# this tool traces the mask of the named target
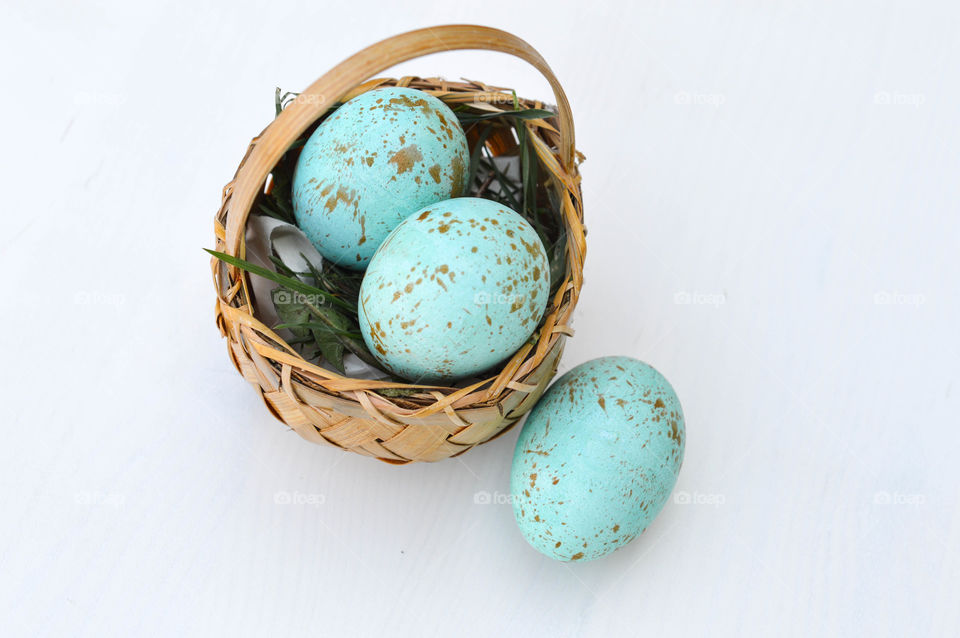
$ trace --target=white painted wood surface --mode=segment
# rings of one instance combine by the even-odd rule
[[[90,3],[13,1],[1,10],[4,148],[0,390],[4,443],[0,449],[0,630],[4,636],[348,636],[956,635],[960,628],[960,490],[958,413],[960,234],[960,53],[956,44],[960,10],[952,3],[855,2],[521,3],[364,3]],[[512,30],[541,50],[566,86],[578,125],[589,236],[585,291],[562,367],[605,354],[635,355],[657,366],[675,385],[686,411],[689,448],[674,499],[643,537],[605,560],[568,567],[542,557],[524,544],[505,499],[515,431],[457,460],[400,469],[308,444],[275,421],[230,364],[213,322],[213,292],[204,247],[213,245],[212,216],[247,143],[271,119],[274,86],[296,90],[360,47],[401,30],[444,22],[480,22]],[[549,95],[534,71],[502,55],[457,52],[406,64],[399,73],[463,76],[516,87],[524,95]]]

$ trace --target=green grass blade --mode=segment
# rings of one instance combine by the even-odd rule
[[[458,113],[458,118],[462,124],[466,123],[471,124],[476,122],[504,117],[510,117],[522,120],[537,119],[545,119],[555,117],[557,113],[544,109],[525,109],[518,110],[484,113]]]
[[[355,313],[355,308],[350,304],[321,289],[315,287],[293,278],[283,275],[247,261],[224,253],[204,248],[206,252],[226,263],[284,286],[294,291],[307,295],[314,295]]]

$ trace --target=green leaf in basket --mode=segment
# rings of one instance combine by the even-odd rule
[[[283,323],[274,326],[279,329],[288,329],[292,327],[300,327],[315,330],[313,329],[324,331],[346,339],[360,339],[359,332],[348,329],[342,329],[331,326],[327,320],[321,321],[314,321],[311,319],[304,322],[292,323],[291,324]]]
[[[297,273],[290,268],[276,255],[271,254],[269,257],[271,262],[276,266],[281,274],[291,277],[296,277]]]
[[[310,260],[301,251],[299,254],[302,259],[307,265],[311,275],[314,280],[314,284],[319,287],[323,285],[323,279],[321,274]]]
[[[544,229],[541,223],[537,201],[538,163],[529,132],[525,126],[519,126],[518,131],[521,150],[520,160],[521,166],[523,213],[532,223],[539,235],[544,236]],[[545,246],[549,245],[544,241]]]
[[[276,287],[271,292],[271,297],[278,315],[283,323],[274,328],[288,328],[299,340],[310,336],[310,330],[301,325],[309,320],[311,315],[309,309],[302,303],[296,300],[296,296],[284,287]]]
[[[539,119],[544,119],[556,116],[556,113],[545,109],[524,109],[518,110],[483,113],[479,113],[463,112],[458,114],[458,118],[461,124],[469,124],[481,121],[504,117],[510,117],[522,120]]]
[[[468,184],[472,187],[475,184],[481,153],[485,147],[486,141],[495,128],[491,125],[486,125],[480,133],[471,155],[470,161],[469,176]]]
[[[204,249],[208,253],[226,263],[279,284],[291,290],[334,304],[355,313],[353,305],[319,288],[312,286],[294,278],[280,274],[258,265],[222,252]]]
[[[342,339],[342,333],[346,333],[350,325],[349,321],[334,309],[326,306],[317,308],[318,314],[325,320],[323,325],[310,328],[322,356],[341,373],[345,373],[343,361],[344,351],[344,345]]]
[[[522,214],[523,210],[518,203],[515,190],[517,186],[510,178],[501,171],[494,160],[493,156],[487,148],[487,153],[488,157],[481,160],[481,165],[493,175],[499,187],[499,193],[488,192],[493,197],[513,210]]]
[[[293,218],[292,214],[288,215],[277,205],[271,196],[263,196],[262,201],[259,202],[257,209],[260,214],[291,224],[295,223],[295,219]]]
[[[287,341],[288,345],[315,344],[315,340],[311,333],[306,336],[301,338],[297,338],[291,339]],[[279,329],[289,327],[282,324],[274,327],[275,329]]]

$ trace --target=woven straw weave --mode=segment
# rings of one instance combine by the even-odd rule
[[[504,432],[534,405],[556,372],[566,336],[572,335],[569,323],[581,289],[585,239],[572,117],[564,91],[541,56],[523,40],[497,29],[466,25],[452,25],[412,31],[384,40],[350,57],[318,80],[297,98],[251,143],[233,179],[223,190],[222,205],[215,218],[216,249],[244,259],[246,221],[256,196],[263,189],[268,174],[293,141],[333,105],[378,86],[399,85],[425,90],[451,105],[466,104],[485,109],[513,109],[513,94],[478,82],[459,82],[414,78],[367,80],[393,65],[426,54],[455,49],[484,49],[514,54],[535,66],[550,82],[557,105],[556,118],[523,121],[532,138],[541,169],[562,214],[567,233],[567,268],[564,280],[551,301],[536,338],[522,347],[509,361],[484,380],[462,388],[427,386],[348,378],[304,360],[289,344],[256,318],[247,274],[214,258],[211,263],[217,295],[216,320],[222,335],[227,338],[230,357],[244,378],[259,391],[269,411],[308,441],[331,445],[396,464],[418,461],[435,461],[455,456]],[[515,140],[501,136],[492,136],[486,143],[494,154],[515,150]],[[391,399],[376,391],[385,388],[415,388],[416,394]],[[520,108],[543,108],[540,102],[520,99]]]

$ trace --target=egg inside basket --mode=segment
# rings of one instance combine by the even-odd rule
[[[269,410],[304,438],[395,463],[439,460],[458,454],[503,432],[533,406],[555,373],[582,282],[585,237],[572,121],[564,92],[541,57],[521,39],[496,29],[460,25],[410,32],[379,43],[351,57],[300,94],[276,92],[276,118],[258,138],[254,139],[233,181],[224,189],[223,203],[216,217],[217,254],[211,262],[217,291],[217,321],[238,371],[260,392]],[[467,137],[470,155],[468,195],[495,201],[521,214],[537,232],[549,258],[550,291],[545,313],[533,336],[503,363],[483,373],[446,386],[414,384],[379,368],[359,335],[355,307],[363,272],[322,260],[295,226],[290,189],[299,152],[312,132],[343,103],[360,94],[386,86],[408,87],[434,95],[454,111]],[[435,78],[365,79],[385,67],[429,52],[479,48],[510,52],[534,64],[551,82],[557,107],[517,97],[512,90],[473,81],[450,82]],[[318,290],[343,302],[309,310],[308,293]]]

